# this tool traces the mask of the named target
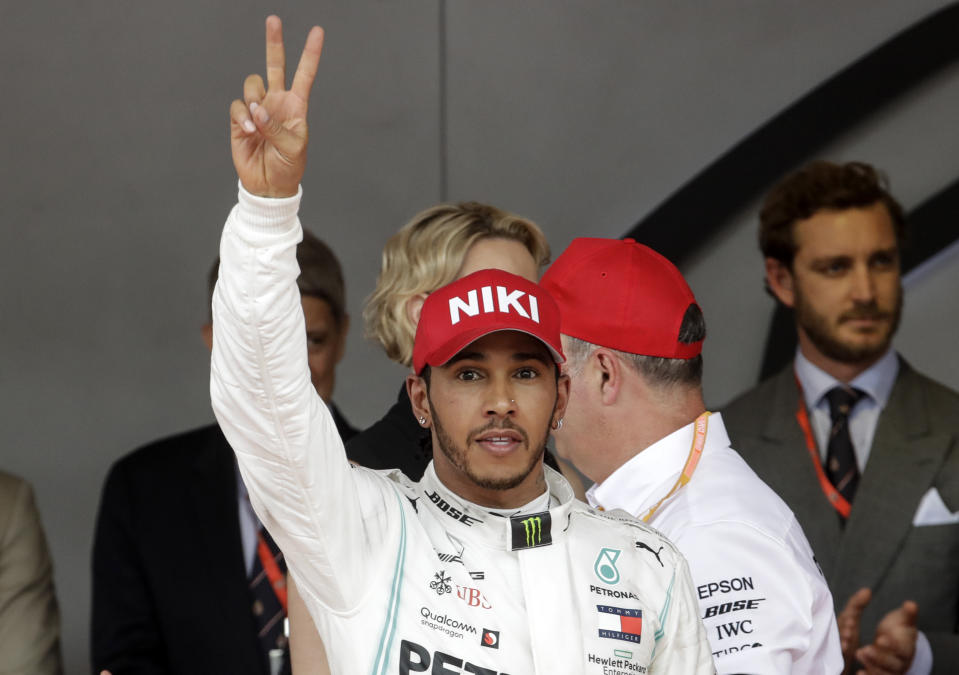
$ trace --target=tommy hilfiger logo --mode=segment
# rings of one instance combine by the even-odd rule
[[[489,648],[498,649],[499,645],[499,631],[495,631],[484,628],[482,632],[481,645]]]
[[[508,292],[505,286],[495,286],[495,299],[493,286],[484,286],[479,289],[479,295],[476,289],[468,291],[466,301],[459,297],[453,297],[449,299],[449,306],[451,325],[455,325],[461,320],[460,313],[470,316],[477,316],[480,312],[487,313],[499,312],[504,313],[514,312],[522,317],[540,323],[538,301],[536,297],[519,290]],[[520,302],[525,296],[528,309]]]
[[[542,512],[523,516],[514,516],[510,518],[512,551],[550,545],[552,541],[551,536],[551,517],[549,512]]]
[[[641,643],[642,627],[642,609],[623,608],[603,605],[598,605],[598,637],[620,640],[637,644]]]

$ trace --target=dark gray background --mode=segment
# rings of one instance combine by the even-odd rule
[[[362,337],[361,306],[374,283],[382,244],[411,214],[442,199],[487,201],[530,217],[543,225],[556,254],[576,235],[620,236],[708,163],[826,78],[947,2],[939,0],[829,2],[744,0],[711,3],[595,0],[475,1],[226,2],[158,3],[55,0],[41,3],[5,3],[0,10],[0,62],[3,68],[0,279],[0,405],[4,432],[0,466],[29,478],[36,487],[55,561],[68,673],[86,671],[90,542],[100,487],[109,463],[146,440],[211,421],[207,389],[208,356],[199,334],[206,315],[205,276],[236,189],[228,145],[228,106],[248,72],[263,71],[263,17],[274,10],[284,18],[292,65],[312,23],[325,25],[327,41],[311,107],[311,160],[304,184],[303,222],[334,246],[345,266],[354,325],[334,396],[352,422],[362,427],[379,417],[393,397],[404,373]],[[720,404],[756,381],[772,303],[761,291],[761,261],[755,249],[755,205],[727,222],[715,222],[716,234],[683,268],[708,317],[706,392],[711,405]],[[907,98],[875,114],[824,153],[838,159],[864,159],[885,168],[905,206],[914,206],[959,176],[959,134],[955,134],[959,73],[953,68],[924,83]],[[910,276],[899,347],[920,368],[959,388],[959,366],[951,348],[958,327],[959,252],[955,247]]]

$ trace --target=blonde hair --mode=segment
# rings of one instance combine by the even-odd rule
[[[518,241],[524,245],[540,268],[549,263],[550,251],[544,233],[533,222],[494,207],[474,202],[441,204],[420,212],[389,239],[383,251],[381,271],[374,291],[368,299],[363,313],[367,336],[379,341],[389,358],[407,366],[411,365],[416,326],[410,319],[406,310],[407,302],[416,295],[432,292],[454,280],[471,246],[481,239],[500,238]]]

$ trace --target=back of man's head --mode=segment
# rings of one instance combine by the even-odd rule
[[[300,272],[296,282],[301,295],[315,297],[324,301],[328,304],[333,317],[338,326],[342,326],[346,311],[345,286],[341,266],[333,251],[320,239],[304,228],[302,241],[296,247],[296,257]],[[219,256],[213,263],[208,275],[208,308],[212,303],[213,292],[218,278]]]
[[[571,370],[581,365],[595,348],[604,347],[615,351],[653,386],[700,386],[702,374],[702,346],[705,335],[704,318],[692,292],[677,268],[665,258],[651,249],[632,240],[577,238],[542,276],[541,284],[555,299],[561,310],[561,332],[567,338],[564,345]]]

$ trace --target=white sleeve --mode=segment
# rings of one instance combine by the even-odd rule
[[[922,631],[918,631],[916,648],[913,660],[905,675],[930,675],[933,665],[933,656],[931,646],[927,637]]]
[[[840,673],[843,663],[831,595],[812,554],[794,553],[789,546],[742,522],[712,523],[707,526],[691,526],[677,536],[676,543],[689,562],[704,623],[719,673]]]
[[[296,280],[299,272],[294,250],[303,236],[297,215],[300,198],[270,199],[252,196],[240,186],[239,201],[229,215],[221,238],[219,276],[213,299],[214,343],[211,368],[211,395],[214,412],[237,457],[240,471],[258,516],[276,540],[301,585],[300,591],[335,610],[352,609],[368,586],[366,581],[388,562],[390,547],[396,547],[399,494],[379,474],[350,467],[332,417],[312,386],[307,358],[305,326]]]
[[[717,672],[710,650],[710,645],[704,632],[703,622],[699,619],[697,602],[689,569],[682,556],[676,555],[677,562],[671,587],[664,607],[662,611],[663,635],[657,642],[654,662],[650,673],[682,673],[692,675],[713,675]]]

